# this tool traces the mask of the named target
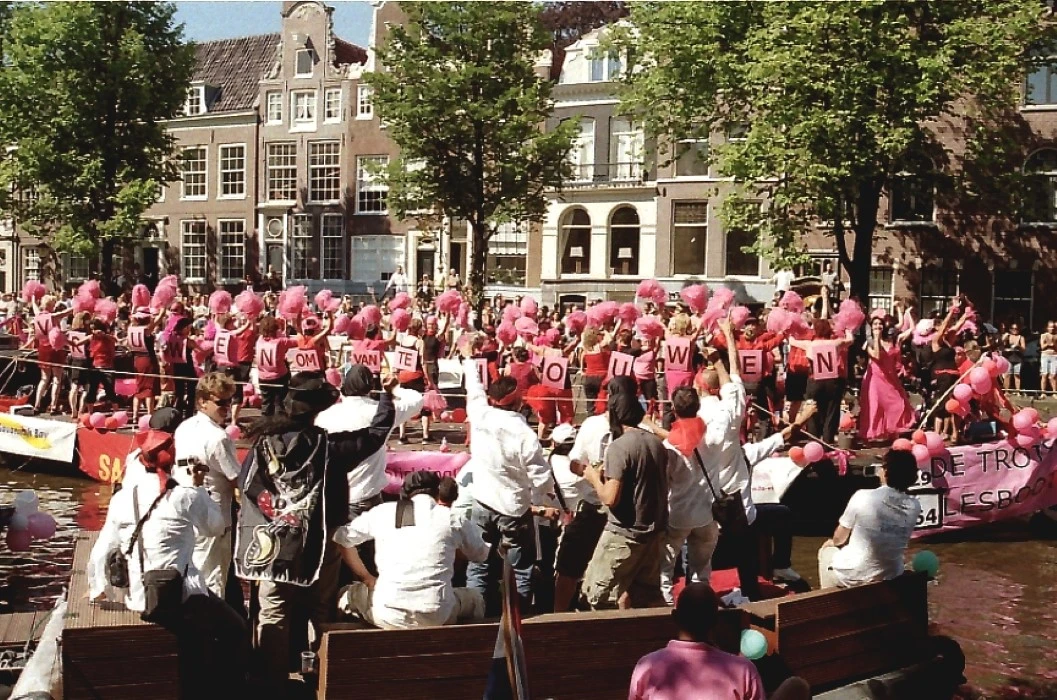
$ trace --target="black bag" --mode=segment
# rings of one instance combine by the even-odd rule
[[[712,512],[714,520],[719,524],[724,533],[731,535],[741,534],[747,530],[749,526],[741,492],[736,490],[732,493],[717,492],[712,483],[698,450],[695,448],[694,452],[697,462],[705,477],[713,496]]]
[[[129,587],[129,576],[127,559],[124,553],[118,546],[107,552],[105,563],[105,571],[109,585],[115,588],[120,588],[124,589]]]
[[[174,568],[157,569],[149,571],[145,570],[143,546],[140,537],[143,526],[161,500],[171,488],[176,487],[176,482],[170,478],[163,490],[153,502],[145,515],[138,522],[126,554],[131,555],[132,548],[138,544],[138,554],[142,576],[145,607],[140,617],[144,621],[163,625],[173,622],[179,614],[183,599],[183,586],[184,574]],[[139,516],[138,494],[134,489],[133,496],[134,515]],[[127,560],[126,563],[126,580],[127,578]]]

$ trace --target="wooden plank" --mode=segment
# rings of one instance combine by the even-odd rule
[[[9,622],[4,631],[1,644],[10,645],[24,645],[31,639],[39,639],[41,630],[35,624],[39,618],[36,612],[24,612],[11,614]],[[42,622],[47,619],[48,611],[43,611],[40,617]]]
[[[474,678],[444,679],[424,683],[420,681],[380,683],[368,683],[366,673],[359,683],[351,683],[347,685],[327,685],[325,700],[427,700],[464,700],[482,697],[487,683],[487,672]]]
[[[800,669],[817,663],[865,654],[869,652],[878,651],[902,658],[914,658],[917,645],[924,637],[916,634],[912,620],[901,623],[891,624],[883,623],[839,635],[817,640],[812,643],[793,647],[782,654],[784,660],[793,668]]]
[[[785,598],[778,603],[777,622],[779,626],[813,621],[823,617],[838,617],[853,611],[885,605],[901,607],[927,617],[927,579],[922,574],[910,574],[888,581],[849,588],[831,589]]]

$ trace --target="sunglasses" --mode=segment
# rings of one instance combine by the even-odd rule
[[[229,397],[224,399],[213,398],[209,399],[219,407],[229,407],[233,404],[233,399]]]

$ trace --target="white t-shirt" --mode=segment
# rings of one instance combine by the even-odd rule
[[[914,497],[885,485],[875,489],[858,490],[852,497],[839,521],[840,525],[852,531],[848,543],[835,554],[831,566],[836,577],[845,587],[891,579],[903,574],[905,551],[921,510],[920,502]]]
[[[609,445],[611,432],[607,413],[586,418],[577,433],[573,447],[568,457],[570,461],[577,461],[586,466],[602,462],[605,454],[605,447]],[[591,504],[598,506],[602,504],[593,487],[579,476],[585,488],[578,488],[582,499]],[[566,491],[561,476],[556,468],[555,473],[559,482],[563,487],[563,495]]]
[[[790,270],[781,270],[775,274],[774,279],[777,291],[784,292],[789,290],[793,281],[795,278],[795,274]]]

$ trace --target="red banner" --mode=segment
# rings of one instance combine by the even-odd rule
[[[119,483],[124,475],[126,458],[134,446],[135,434],[128,432],[102,431],[89,428],[79,427],[77,431],[77,447],[80,454],[79,469],[90,477],[103,483]],[[248,451],[247,448],[238,448],[237,453],[240,464]]]

